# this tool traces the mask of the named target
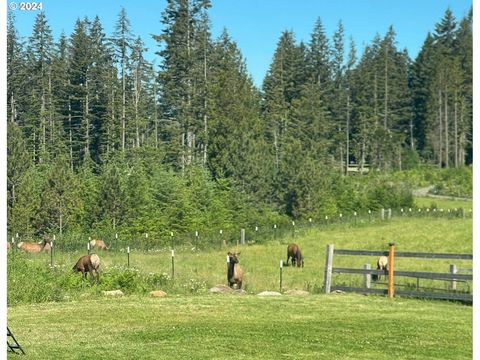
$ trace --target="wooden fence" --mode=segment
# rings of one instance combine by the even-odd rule
[[[415,271],[399,271],[394,269],[395,257],[425,258],[432,259],[444,259],[473,260],[473,254],[432,253],[410,252],[395,252],[394,244],[391,243],[388,251],[351,250],[341,249],[335,250],[333,245],[327,245],[326,258],[324,277],[324,291],[327,293],[338,290],[348,292],[358,292],[368,294],[387,294],[390,298],[395,295],[439,299],[457,300],[467,302],[473,302],[473,295],[469,293],[456,292],[456,281],[473,281],[473,275],[461,273],[454,265],[450,267],[450,273],[423,272]],[[335,254],[340,255],[365,256],[389,256],[389,270],[372,270],[368,264],[362,269],[333,267],[333,259]],[[412,277],[417,279],[417,284],[419,279],[445,280],[450,282],[450,291],[437,292],[429,291],[418,291],[418,284],[417,291],[403,290],[395,289],[394,279],[399,276],[404,277]],[[332,273],[343,274],[341,273],[365,275],[365,287],[337,286],[332,284]],[[370,288],[372,274],[388,276],[388,288],[384,289]]]

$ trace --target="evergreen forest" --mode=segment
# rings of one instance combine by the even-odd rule
[[[390,174],[417,169],[469,169],[472,162],[472,10],[465,18],[456,19],[448,8],[426,36],[422,47],[415,59],[397,46],[395,29],[391,26],[385,34],[378,34],[360,52],[352,38],[346,40],[342,21],[330,39],[320,18],[313,24],[309,41],[297,41],[293,30],[279,34],[276,48],[261,87],[256,87],[247,70],[245,58],[227,30],[213,39],[209,17],[210,0],[169,0],[151,32],[157,44],[155,62],[147,60],[144,41],[134,33],[125,10],[119,7],[114,32],[106,33],[99,18],[77,18],[73,32],[54,39],[46,12],[37,12],[31,34],[18,34],[13,13],[9,12],[7,33],[8,231],[33,238],[46,234],[96,233],[109,230],[131,236],[145,233],[161,236],[207,229],[236,229],[243,226],[295,220],[357,210],[412,205],[411,189]],[[349,171],[353,163],[358,173]]]

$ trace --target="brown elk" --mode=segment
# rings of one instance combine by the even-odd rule
[[[108,248],[103,240],[91,240],[90,243],[90,248],[92,249],[107,250],[109,249],[109,246]]]
[[[389,267],[388,264],[388,257],[386,256],[380,256],[378,260],[377,261],[377,270],[387,270],[387,272]],[[372,274],[372,280],[375,281],[379,280],[381,276],[382,275]]]
[[[288,263],[291,257],[292,265],[292,266],[303,267],[304,267],[304,259],[301,251],[299,246],[293,243],[288,245],[287,250],[287,261],[285,266],[288,266]]]
[[[238,257],[241,253],[234,253],[228,252],[228,258],[229,258],[227,274],[227,279],[229,287],[233,288],[234,284],[237,284],[237,289],[241,289],[242,285],[244,270],[240,267]]]
[[[10,242],[7,242],[7,251],[11,249],[11,246]]]
[[[42,251],[49,252],[50,252],[51,248],[50,240],[46,237],[44,237],[44,238],[40,243],[19,242],[17,245],[18,248],[25,251],[25,252],[34,253],[38,253]]]
[[[97,282],[99,281],[100,273],[100,259],[98,255],[94,253],[87,255],[81,257],[74,266],[73,269],[76,272],[81,272],[83,277],[86,279],[88,273],[90,273],[91,279],[92,281],[94,278],[93,271],[95,271],[97,278]]]

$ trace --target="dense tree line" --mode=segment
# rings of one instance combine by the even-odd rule
[[[432,34],[427,34],[423,47],[415,60],[397,46],[393,27],[383,36],[377,35],[359,55],[352,38],[346,46],[343,25],[340,21],[332,39],[327,38],[321,19],[316,20],[308,43],[297,42],[293,31],[282,32],[261,89],[255,88],[240,50],[226,30],[216,39],[212,38],[208,13],[210,0],[169,0],[161,18],[162,28],[154,37],[158,44],[158,66],[146,59],[144,41],[135,35],[124,9],[120,9],[113,34],[106,34],[98,17],[77,19],[73,32],[54,39],[45,12],[38,13],[30,37],[19,36],[13,13],[9,13],[7,38],[8,200],[9,231],[23,230],[26,234],[117,228],[129,233],[144,232],[190,231],[199,227],[230,227],[281,214],[297,218],[362,207],[382,205],[379,197],[365,188],[365,181],[347,176],[348,163],[356,163],[361,168],[369,166],[374,174],[430,163],[440,167],[462,167],[472,161],[472,13],[458,22],[448,9]],[[393,206],[409,200],[399,188],[389,205]],[[372,184],[385,186],[377,175],[369,175]]]

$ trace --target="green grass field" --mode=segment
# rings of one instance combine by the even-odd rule
[[[159,299],[133,296],[124,298],[23,306],[10,309],[8,314],[9,326],[26,351],[29,359],[228,359],[232,358],[255,359],[373,359],[384,358],[407,359],[472,359],[472,308],[457,303],[387,298],[349,294],[311,295],[304,297],[284,296],[280,298],[263,298],[253,295],[212,295],[176,296]]]
[[[467,210],[472,209],[473,205],[472,200],[458,200],[445,198],[423,197],[416,197],[415,200],[415,205],[418,207],[431,207],[431,208],[435,207],[439,209],[441,208],[448,209],[463,208]]]
[[[112,285],[112,274],[125,271],[127,258],[125,253],[101,252],[103,274],[100,286],[80,281],[79,275],[68,273],[81,253],[55,253],[56,272],[64,277],[61,283],[42,288],[35,274],[27,274],[17,267],[8,267],[17,272],[15,283],[9,275],[9,295],[8,324],[32,359],[172,359],[219,359],[228,358],[265,359],[289,358],[334,359],[370,359],[388,356],[399,359],[469,359],[472,355],[472,307],[455,302],[439,301],[348,294],[322,294],[326,244],[334,244],[334,248],[388,250],[388,242],[395,241],[397,251],[472,253],[472,219],[411,218],[405,217],[389,221],[346,226],[341,224],[302,231],[293,238],[272,240],[263,245],[256,244],[227,250],[241,250],[240,262],[246,273],[244,280],[246,296],[208,294],[209,287],[226,282],[225,249],[194,252],[188,250],[178,251],[175,257],[175,281],[167,280],[161,288],[169,294],[165,299],[151,299],[147,294],[159,286],[131,287],[127,277],[116,283],[127,295],[122,299],[106,299],[100,292]],[[254,294],[266,290],[279,290],[279,259],[286,259],[286,244],[292,241],[299,243],[305,256],[305,268],[283,268],[283,289],[302,289],[310,291],[311,295],[304,297],[259,298]],[[171,272],[170,251],[148,252],[132,251],[130,261],[133,274],[163,274],[169,279]],[[446,272],[452,262],[461,268],[472,268],[472,261],[432,260],[397,258],[395,269]],[[372,257],[336,256],[334,266],[361,267],[367,262],[374,265],[376,259]],[[58,301],[30,304],[29,295],[44,290],[58,292]],[[362,284],[362,275],[334,275],[333,282],[339,284]],[[47,264],[51,259],[46,255],[26,256],[26,262]],[[421,285],[447,289],[447,282],[422,280]],[[468,291],[471,284],[459,284],[459,290]],[[406,287],[411,279],[397,279]],[[69,289],[62,289],[62,284],[69,284]]]

